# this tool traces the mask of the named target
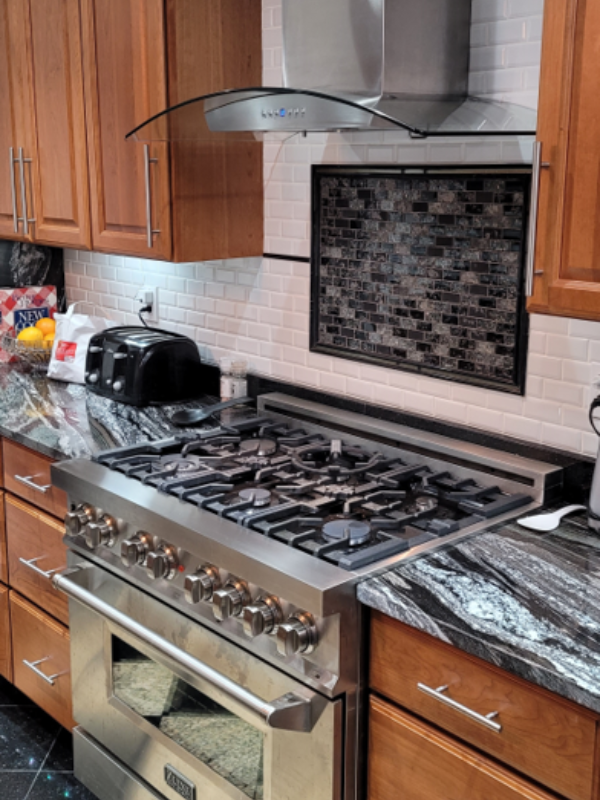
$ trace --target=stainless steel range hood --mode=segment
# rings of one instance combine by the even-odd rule
[[[214,139],[217,133],[233,139],[257,138],[266,133],[390,131],[405,130],[416,136],[517,134],[534,135],[536,128],[536,111],[515,105],[468,96],[471,17],[471,0],[282,0],[284,86],[235,89],[194,99],[174,107],[143,123],[127,136],[139,140]]]

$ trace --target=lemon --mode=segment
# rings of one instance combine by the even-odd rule
[[[53,332],[45,335],[43,341],[43,345],[44,349],[48,349],[51,350],[54,344],[55,338],[55,333]]]
[[[40,318],[36,323],[35,327],[42,332],[44,337],[49,334],[54,334],[56,328],[56,324],[54,320],[49,318]]]
[[[24,329],[18,334],[17,339],[24,347],[38,347],[42,344],[44,337],[42,331],[35,327],[29,327]]]

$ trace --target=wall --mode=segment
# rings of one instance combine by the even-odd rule
[[[586,419],[592,383],[600,368],[600,324],[540,316],[532,316],[526,397],[522,398],[316,354],[308,352],[310,267],[307,263],[265,259],[178,265],[66,250],[67,287],[71,300],[87,300],[110,311],[116,320],[134,322],[134,295],[143,283],[160,287],[160,324],[194,337],[207,361],[237,351],[246,355],[251,369],[263,375],[437,417],[594,456],[598,445]],[[531,142],[483,139],[464,143],[451,140],[410,141],[400,134],[314,135],[265,144],[266,252],[307,257],[310,251],[310,167],[314,163],[491,163],[531,161]],[[537,102],[543,0],[473,0],[472,90],[532,106]],[[263,0],[264,85],[278,85],[281,81],[281,0]]]

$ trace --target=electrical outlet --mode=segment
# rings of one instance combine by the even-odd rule
[[[135,299],[139,304],[139,308],[150,307],[151,311],[145,312],[143,316],[147,323],[159,324],[159,305],[158,287],[154,286],[145,286],[138,291]]]

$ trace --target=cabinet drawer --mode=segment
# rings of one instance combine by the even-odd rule
[[[12,682],[11,633],[9,603],[9,593],[8,588],[0,584],[0,675]]]
[[[10,591],[14,677],[14,684],[37,704],[66,728],[71,729],[74,725],[72,714],[70,665],[70,646],[68,629],[41,611],[15,592]]]
[[[6,541],[5,520],[5,501],[4,492],[0,491],[0,581],[8,584],[8,562]]]
[[[61,518],[66,514],[67,506],[67,501],[65,493],[51,486],[50,467],[52,460],[33,451],[4,439],[3,447],[4,463],[4,480],[6,489],[18,496],[54,515]]]
[[[593,789],[596,716],[574,705],[403,624],[377,612],[372,617],[370,685],[376,691],[572,800],[590,800]],[[443,696],[477,713],[479,719],[473,719],[461,710],[443,703]],[[499,732],[486,727],[485,716],[495,713],[493,721],[502,727]],[[436,696],[424,692],[423,687],[433,690],[443,687],[448,688]]]
[[[553,796],[541,790],[454,740],[382,701],[372,697],[370,703],[369,717],[368,800],[475,800],[557,800]]]
[[[40,573],[65,569],[67,548],[62,543],[64,528],[62,523],[17,499],[7,496],[6,501],[6,533],[10,582],[10,586],[68,625],[68,600],[65,595],[55,590],[51,582],[51,574],[46,577]]]

